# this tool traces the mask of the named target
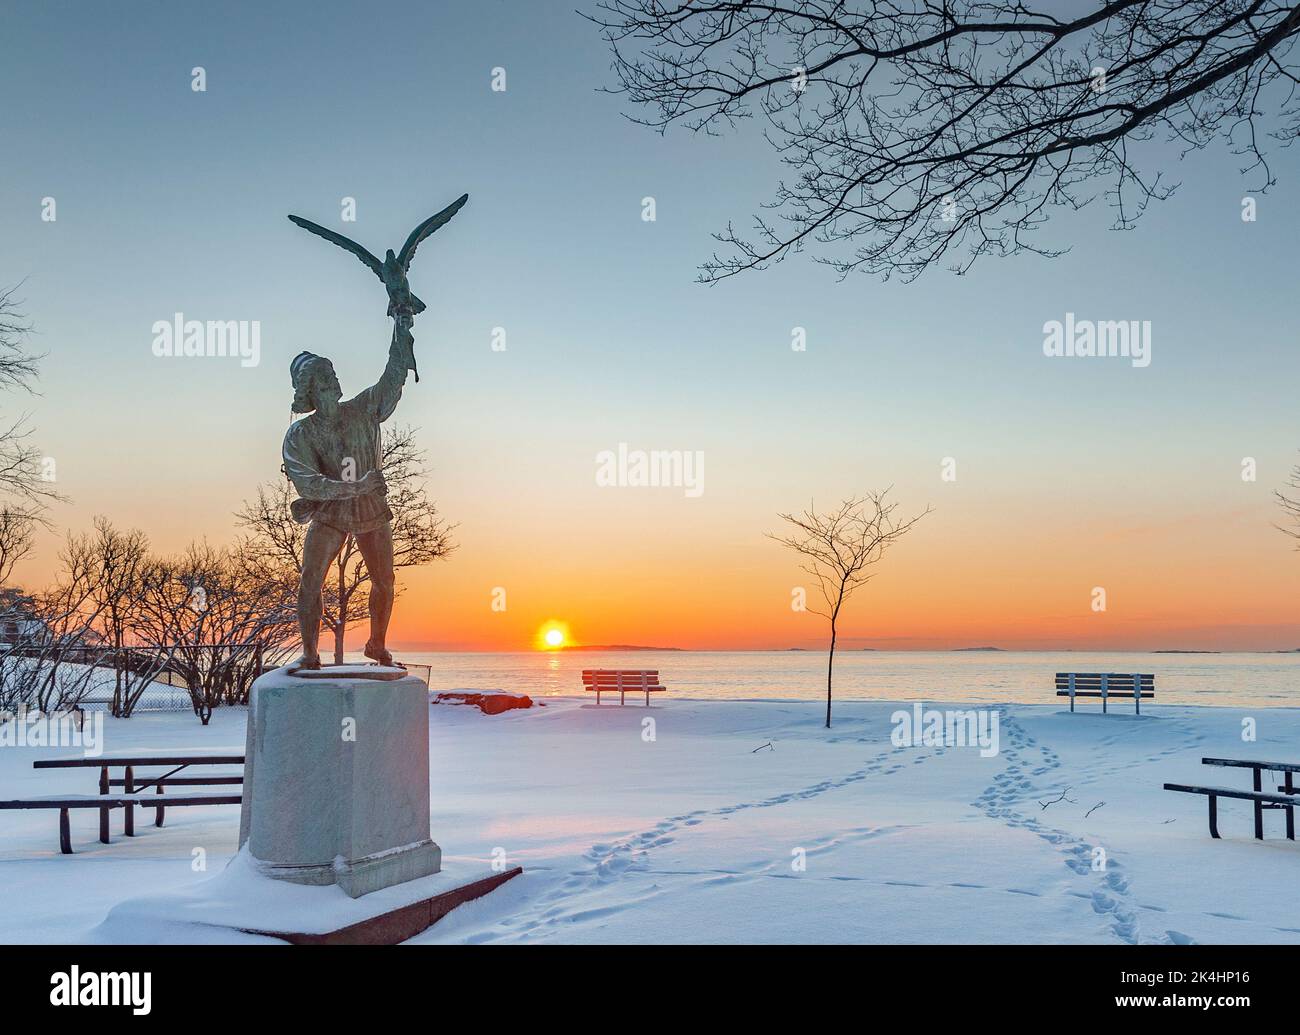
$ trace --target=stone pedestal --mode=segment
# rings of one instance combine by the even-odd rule
[[[336,884],[352,898],[440,871],[441,851],[429,836],[428,694],[424,682],[399,670],[364,669],[378,678],[360,678],[357,666],[344,666],[299,677],[282,668],[262,675],[253,685],[249,708],[240,844],[247,844],[254,866],[267,877],[310,885]]]

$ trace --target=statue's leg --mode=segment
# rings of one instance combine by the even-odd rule
[[[393,606],[395,583],[391,526],[386,522],[382,527],[355,537],[366,566],[370,581],[369,607],[370,617],[370,636],[364,651],[365,655],[383,664],[392,664],[392,658],[386,647],[386,634]]]
[[[302,569],[298,599],[298,615],[303,651],[300,667],[319,668],[318,644],[323,607],[322,588],[326,574],[346,538],[346,533],[314,520],[309,527],[304,540]]]

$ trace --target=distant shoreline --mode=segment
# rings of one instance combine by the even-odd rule
[[[554,650],[564,652],[598,651],[616,652],[651,651],[681,652],[686,649],[675,647],[645,646],[638,645],[564,645]]]

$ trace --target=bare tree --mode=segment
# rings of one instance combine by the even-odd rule
[[[758,114],[768,143],[791,173],[746,235],[729,226],[715,237],[725,248],[701,266],[701,281],[712,282],[780,260],[806,246],[843,276],[854,270],[909,279],[945,257],[961,273],[983,254],[1058,253],[1033,237],[1052,208],[1078,209],[1104,188],[1118,228],[1129,228],[1151,200],[1167,198],[1175,187],[1138,166],[1139,146],[1159,134],[1185,154],[1223,139],[1264,190],[1274,182],[1262,146],[1267,135],[1291,143],[1300,127],[1300,79],[1290,54],[1300,25],[1300,5],[1280,0],[1089,0],[1066,4],[1020,0],[791,0],[787,2],[599,0],[591,17],[613,50],[619,92],[649,113],[633,118],[662,132],[673,124],[712,134]]]
[[[69,538],[69,549],[84,558],[88,588],[88,600],[94,617],[88,622],[88,632],[93,632],[96,644],[113,663],[114,682],[110,711],[114,717],[128,717],[152,680],[148,667],[129,664],[128,648],[133,632],[136,604],[140,597],[142,576],[148,562],[149,541],[140,530],[118,531],[106,517],[97,516],[90,535]]]
[[[1284,491],[1276,491],[1274,495],[1289,520],[1291,527],[1280,525],[1276,526],[1285,534],[1300,541],[1300,497],[1294,496],[1288,496]],[[1300,463],[1293,468],[1288,483],[1290,489],[1300,491]],[[1295,548],[1300,550],[1300,542]]]
[[[93,598],[95,565],[84,541],[70,537],[61,557],[62,564],[58,578],[50,588],[32,597],[6,590],[5,624],[12,632],[0,646],[0,710],[9,711],[24,707],[46,714],[75,707],[94,689],[94,669],[82,663],[86,646],[93,637],[93,625],[98,617]]]
[[[0,587],[8,586],[14,567],[30,553],[34,546],[36,527],[44,522],[38,510],[28,505],[2,504],[0,508]]]
[[[905,521],[895,517],[896,503],[886,502],[890,489],[844,500],[836,509],[819,514],[813,505],[801,514],[779,514],[792,530],[786,535],[768,534],[770,538],[792,549],[804,558],[802,569],[816,579],[826,609],[808,608],[811,612],[827,619],[831,625],[827,675],[826,728],[831,727],[832,680],[838,621],[842,608],[851,595],[873,577],[872,567],[881,559],[885,549],[903,537],[931,508]]]
[[[30,442],[31,431],[26,414],[0,420],[0,490],[22,501],[21,510],[40,523],[43,506],[63,498],[54,488],[53,478],[43,462],[45,458]],[[25,342],[32,328],[22,313],[12,289],[0,290],[0,391],[18,390],[31,392],[41,357],[28,351]]]
[[[382,468],[388,488],[387,502],[393,514],[392,528],[394,569],[424,565],[449,554],[455,548],[450,536],[456,525],[444,522],[425,489],[426,453],[415,444],[413,427],[399,426],[383,431]],[[303,542],[307,526],[295,523],[289,509],[295,493],[287,480],[260,487],[256,499],[247,502],[236,516],[239,524],[251,533],[241,551],[270,578],[281,577],[287,568],[296,575],[301,572]],[[371,580],[353,536],[347,536],[334,562],[334,578],[326,580],[322,624],[333,633],[335,664],[342,664],[344,657],[344,637],[348,628],[369,618],[367,594]]]
[[[205,544],[191,544],[180,557],[152,560],[141,575],[141,591],[134,605],[133,623],[138,642],[159,659],[162,669],[178,675],[187,687],[196,716],[206,726],[215,708],[223,704],[246,703],[252,680],[257,676],[260,663],[269,663],[288,654],[297,631],[293,592],[284,582],[268,582],[257,568],[244,562],[237,551],[215,549]]]

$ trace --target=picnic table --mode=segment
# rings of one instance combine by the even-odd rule
[[[1300,788],[1295,787],[1295,774],[1300,772],[1300,763],[1208,757],[1202,757],[1201,764],[1219,767],[1248,768],[1252,770],[1252,790],[1248,792],[1229,788],[1167,783],[1163,786],[1166,790],[1205,795],[1208,799],[1209,830],[1212,838],[1220,838],[1217,823],[1217,798],[1222,797],[1252,801],[1254,816],[1254,838],[1263,840],[1263,810],[1268,809],[1281,809],[1285,811],[1287,839],[1295,840],[1294,808],[1300,804]],[[1276,788],[1276,793],[1263,791],[1263,774],[1265,770],[1283,774],[1283,783]]]
[[[97,795],[69,795],[0,801],[0,809],[58,809],[60,813],[60,849],[65,854],[71,854],[69,809],[98,807],[100,814],[99,841],[109,844],[109,813],[114,807],[124,809],[124,835],[134,836],[134,807],[155,808],[155,826],[163,826],[165,806],[190,806],[212,804],[240,804],[243,793],[217,792],[178,794],[162,799],[165,787],[243,785],[243,774],[176,775],[192,767],[212,765],[243,765],[245,759],[243,754],[188,754],[161,752],[124,755],[83,756],[38,760],[32,762],[35,769],[76,768],[96,768],[100,770]],[[168,768],[167,772],[155,775],[136,773],[137,768]],[[151,799],[142,793],[154,787],[154,795]],[[113,769],[123,770],[120,778],[112,775]],[[112,794],[113,787],[122,787],[122,794]]]

